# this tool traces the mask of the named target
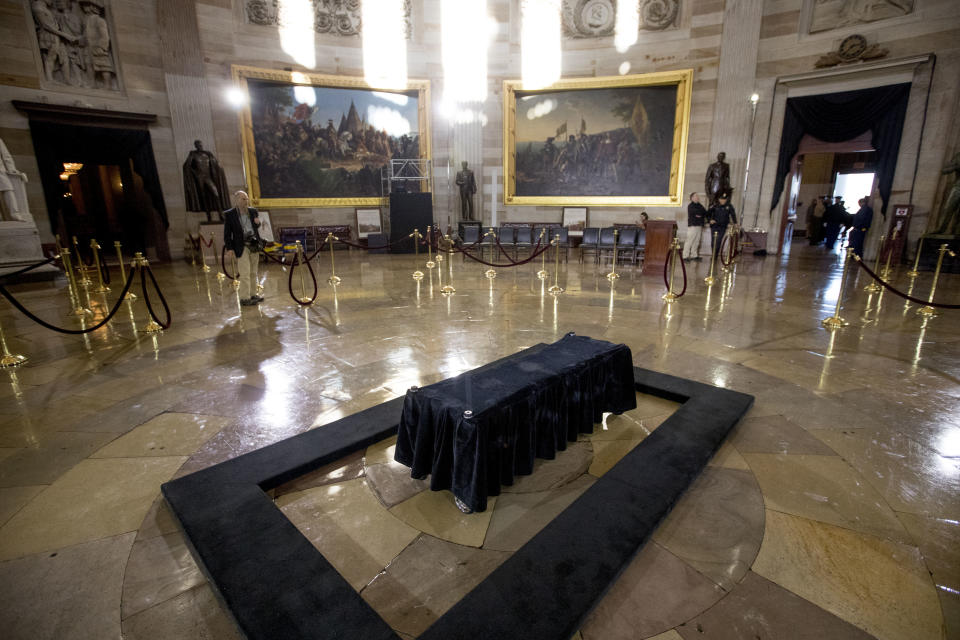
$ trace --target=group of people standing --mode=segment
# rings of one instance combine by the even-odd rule
[[[856,255],[862,257],[864,239],[872,222],[873,212],[865,196],[858,201],[859,209],[853,216],[847,212],[843,200],[839,195],[832,198],[826,195],[817,199],[808,207],[806,223],[807,235],[811,246],[823,245],[832,251],[844,227],[849,230],[848,245]]]
[[[683,258],[685,262],[700,261],[699,250],[705,224],[710,226],[712,256],[716,255],[730,224],[736,225],[738,221],[734,207],[729,202],[729,191],[720,191],[708,210],[701,204],[699,195],[696,191],[689,195],[687,235],[683,251]],[[716,232],[715,240],[712,232]]]

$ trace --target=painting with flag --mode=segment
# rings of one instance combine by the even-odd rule
[[[692,69],[640,75],[560,81],[550,87],[533,91],[524,90],[520,82],[505,81],[504,170],[507,181],[504,198],[507,204],[650,205],[680,205],[682,198],[686,142],[688,133]]]

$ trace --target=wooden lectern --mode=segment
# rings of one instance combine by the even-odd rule
[[[642,274],[662,274],[675,233],[677,225],[673,220],[649,220],[646,224],[646,244]]]

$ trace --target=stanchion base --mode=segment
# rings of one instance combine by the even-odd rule
[[[93,290],[93,293],[103,293],[110,292],[111,288],[107,286],[103,285],[105,286],[100,286]]]
[[[128,291],[124,297],[124,300],[134,300],[138,297],[133,293]]]
[[[497,274],[495,270],[491,268],[485,271],[485,277],[489,279],[495,279]]]
[[[140,331],[147,333],[162,333],[163,329],[159,324],[152,320]]]
[[[927,305],[919,308],[916,313],[929,317],[934,317],[937,315],[934,307]]]
[[[541,270],[536,273],[537,278],[541,280],[545,280],[548,276],[548,272],[544,270]]]
[[[877,293],[882,291],[882,287],[873,282],[864,287],[864,291],[870,293]]]
[[[840,317],[832,316],[822,320],[821,325],[827,328],[840,328],[848,326],[849,322]]]
[[[238,290],[240,286],[239,280],[233,280],[232,283],[231,283],[234,290]]]
[[[327,279],[327,283],[331,285],[336,285],[340,283],[341,279],[337,276],[333,275],[335,276],[332,276]]]
[[[441,287],[440,292],[444,295],[450,295],[455,294],[456,290],[453,286],[449,285],[444,285],[446,286]]]
[[[212,270],[210,266],[205,264],[204,266],[203,264],[202,271],[205,272],[209,272]]]
[[[680,297],[670,291],[662,296],[662,299],[668,302],[672,302],[678,300],[679,298]]]
[[[218,272],[216,275],[217,280],[221,282],[225,280],[226,279],[226,275],[222,272]]]
[[[442,254],[436,256],[436,262],[440,263],[444,261],[444,258]]]
[[[429,261],[425,263],[427,264],[425,265],[428,269],[432,269],[436,267],[436,263],[432,260]]]
[[[557,285],[552,285],[548,290],[548,292],[554,295],[558,295],[563,293],[564,289],[561,287]]]
[[[85,308],[81,307],[77,307],[72,309],[69,315],[79,317],[83,317],[88,315],[92,315],[92,310]]]
[[[0,368],[7,368],[20,366],[28,360],[26,356],[15,354],[4,354],[0,359]]]
[[[421,271],[417,270],[412,273],[412,278],[416,280],[420,280],[424,277],[424,273]]]
[[[609,280],[612,281],[616,280],[620,278],[620,274],[613,272],[608,272],[605,277]]]
[[[305,297],[302,297],[298,298],[298,301],[303,304],[311,304],[312,302],[311,298]]]
[[[920,275],[918,271],[912,270],[907,272],[906,271],[906,276],[913,278],[917,277]]]
[[[710,276],[704,278],[705,285],[706,284],[710,286],[711,286],[715,284],[716,280],[714,277]]]
[[[93,283],[92,280],[88,279],[85,279],[78,281],[78,285],[85,288],[89,288]]]

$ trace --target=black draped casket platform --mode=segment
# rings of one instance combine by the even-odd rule
[[[413,478],[431,477],[431,490],[447,489],[474,511],[485,511],[488,495],[499,495],[501,485],[513,485],[514,476],[532,474],[535,457],[552,459],[581,433],[591,433],[604,412],[621,413],[637,407],[631,353],[627,346],[570,334],[550,345],[536,345],[510,359],[460,375],[426,387],[407,391],[398,432],[395,460],[410,467]]]

